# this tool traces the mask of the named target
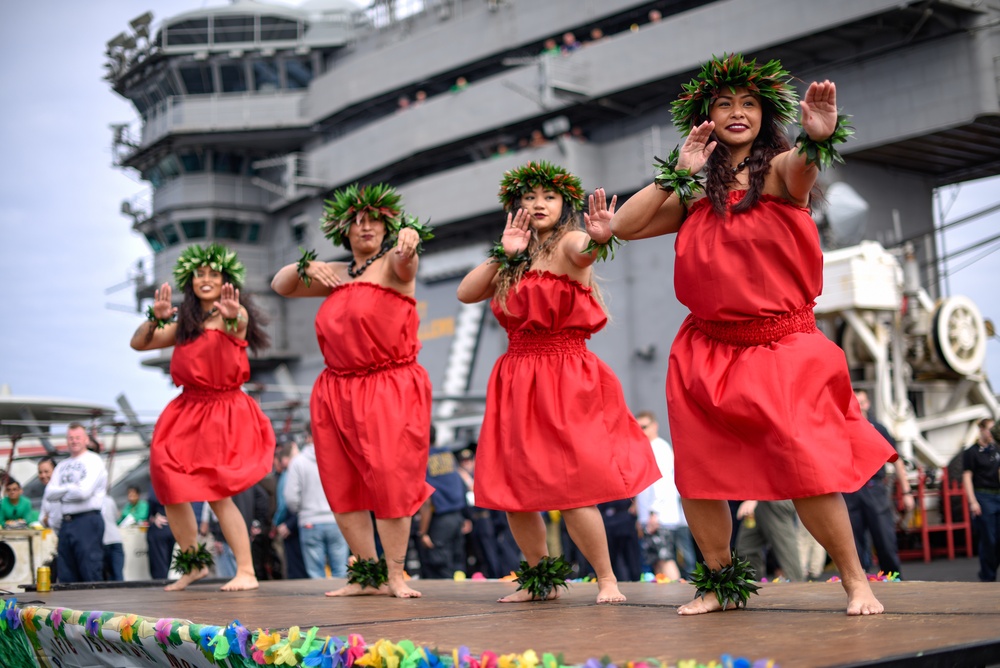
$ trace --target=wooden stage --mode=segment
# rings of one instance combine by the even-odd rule
[[[686,584],[622,583],[628,603],[596,606],[596,584],[576,583],[555,602],[501,605],[494,600],[516,588],[510,583],[491,581],[420,581],[411,583],[425,595],[422,599],[398,600],[379,596],[338,599],[324,598],[322,592],[344,581],[293,580],[262,583],[259,591],[221,593],[217,583],[199,583],[183,592],[164,592],[159,586],[70,590],[21,593],[18,604],[131,613],[150,618],[182,618],[201,624],[224,625],[238,618],[245,627],[286,631],[290,626],[320,627],[320,635],[342,636],[358,632],[369,644],[382,637],[395,641],[407,639],[444,652],[465,645],[477,656],[487,650],[501,654],[527,651],[561,653],[569,665],[607,656],[617,664],[652,657],[673,666],[686,659],[706,664],[727,654],[749,660],[771,659],[781,666],[1000,666],[1000,584],[957,582],[874,582],[873,587],[888,613],[873,617],[846,617],[846,597],[839,583],[765,583],[747,610],[680,618],[676,608],[691,599],[694,587]]]

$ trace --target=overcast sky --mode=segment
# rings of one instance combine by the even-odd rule
[[[4,150],[0,197],[0,384],[8,384],[14,394],[71,398],[113,405],[116,395],[123,392],[144,417],[152,419],[176,392],[165,374],[139,366],[140,355],[127,346],[142,317],[106,308],[107,302],[132,305],[128,289],[106,296],[105,290],[126,281],[130,265],[151,251],[119,212],[120,202],[146,190],[144,185],[112,166],[109,123],[134,121],[136,112],[102,80],[105,42],[127,27],[129,20],[152,9],[155,22],[184,11],[225,3],[196,0],[97,0],[75,4],[60,0],[38,0],[6,7],[0,27],[0,79],[3,85],[0,143]],[[957,271],[950,279],[951,293],[970,296],[985,314],[1000,325],[1000,252],[994,252]],[[1000,177],[947,189],[941,192],[946,222],[1000,202]],[[947,249],[955,250],[1000,233],[1000,212],[948,232]],[[991,341],[988,368],[995,387],[1000,380],[1000,342]],[[952,264],[956,268],[1000,245],[996,244],[965,255]]]

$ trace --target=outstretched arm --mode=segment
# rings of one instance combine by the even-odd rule
[[[469,272],[459,285],[457,292],[457,296],[460,301],[467,304],[476,303],[493,297],[498,273],[500,266],[495,258],[491,257]],[[501,241],[504,253],[509,259],[526,250],[530,239],[530,217],[525,209],[518,209],[516,215],[509,212]]]
[[[837,126],[836,88],[834,83],[827,80],[821,83],[814,82],[809,86],[803,99],[800,103],[802,128],[811,140],[820,141],[828,139],[833,133]],[[808,203],[809,194],[819,174],[819,169],[815,164],[807,163],[805,153],[800,153],[797,146],[775,158],[772,164],[776,174],[781,180],[791,200],[801,203]]]
[[[340,285],[343,281],[336,271],[337,264],[311,260],[305,270],[306,275],[310,280],[310,285],[306,286],[300,277],[298,263],[289,264],[279,270],[273,279],[271,285],[272,289],[279,294],[286,297],[326,297],[334,287]]]
[[[175,345],[177,322],[171,322],[159,327],[157,321],[147,320],[140,325],[131,338],[130,345],[134,350],[142,351],[165,348]],[[171,320],[178,310],[171,302],[172,290],[169,283],[164,283],[154,294],[154,303],[152,307],[154,317],[162,321]]]
[[[642,189],[626,201],[611,220],[611,230],[618,237],[626,240],[646,238],[677,232],[686,215],[686,207],[676,193],[664,191],[655,183]],[[680,151],[676,170],[688,170],[692,175],[700,172],[717,145],[717,141],[710,141],[715,125],[710,121],[706,121],[692,129]]]

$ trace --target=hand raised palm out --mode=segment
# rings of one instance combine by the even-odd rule
[[[504,251],[508,257],[512,257],[526,250],[531,237],[531,231],[530,216],[525,209],[519,208],[516,214],[508,213],[507,222],[501,240]]]
[[[837,124],[836,88],[834,83],[827,80],[821,83],[813,82],[808,88],[804,97],[800,103],[801,113],[801,126],[810,138],[817,141],[825,140],[833,134]]]
[[[160,288],[155,291],[154,295],[153,312],[156,318],[163,320],[170,320],[178,310],[178,309],[172,305],[172,290],[169,283],[164,283]]]
[[[710,141],[711,135],[715,127],[715,123],[711,121],[705,121],[692,129],[680,151],[678,160],[677,169],[688,169],[692,175],[701,172],[717,145],[717,141]]]
[[[217,309],[224,319],[229,319],[236,318],[240,313],[239,290],[235,288],[232,284],[227,283],[222,286],[221,294],[219,300],[215,302],[214,307]]]
[[[588,205],[589,213],[584,213],[584,218],[587,232],[594,241],[601,244],[605,243],[611,238],[612,234],[610,223],[614,215],[618,196],[613,196],[609,206],[604,188],[598,188],[588,199]]]

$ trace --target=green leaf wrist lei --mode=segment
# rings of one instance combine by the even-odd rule
[[[487,255],[495,263],[499,265],[499,271],[505,271],[513,268],[525,262],[530,262],[530,257],[526,250],[519,253],[512,257],[508,256],[504,250],[502,241],[498,240],[491,248]]]
[[[156,316],[152,305],[148,305],[146,311],[147,320],[155,324],[156,329],[163,329],[166,325],[174,322],[177,316],[173,315],[166,319],[161,319]]]
[[[301,256],[297,263],[297,272],[300,279],[306,288],[310,287],[312,279],[306,274],[306,270],[312,261],[317,259],[317,254],[315,250],[306,250],[300,247]]]
[[[821,170],[830,166],[835,162],[844,163],[843,158],[835,148],[835,144],[844,143],[854,134],[854,129],[847,124],[851,116],[840,114],[837,118],[837,123],[833,132],[827,139],[820,141],[811,139],[803,128],[795,140],[798,146],[797,154],[804,154],[807,164],[814,164]]]
[[[679,147],[675,147],[665,160],[654,157],[654,167],[658,169],[653,182],[662,190],[675,193],[685,207],[695,195],[703,190],[703,177],[698,174],[694,174],[688,169],[677,169],[676,166],[679,159]]]

